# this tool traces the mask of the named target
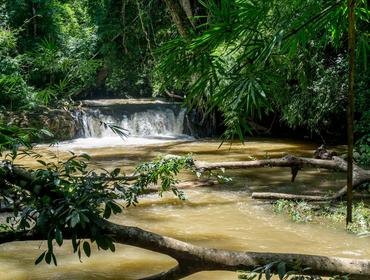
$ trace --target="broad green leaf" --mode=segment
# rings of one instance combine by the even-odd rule
[[[89,257],[90,257],[91,254],[91,250],[90,245],[86,240],[83,244],[83,249],[84,251],[86,256]]]
[[[48,251],[45,256],[45,260],[47,264],[50,264],[51,263],[52,253],[51,251]]]
[[[70,224],[73,229],[77,224],[81,223],[80,222],[80,218],[78,212],[74,211],[71,217]]]
[[[58,245],[61,246],[63,243],[63,238],[61,230],[58,228],[56,228],[55,233],[55,239]]]
[[[277,270],[278,274],[280,280],[283,280],[286,273],[286,264],[283,262],[279,262],[277,266]]]
[[[106,204],[105,209],[103,215],[104,218],[108,219],[111,215],[111,208],[109,204]]]
[[[44,258],[46,253],[46,251],[45,251],[36,259],[35,264],[35,265],[39,264]]]

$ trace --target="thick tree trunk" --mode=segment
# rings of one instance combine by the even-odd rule
[[[172,279],[180,279],[187,276],[201,271],[222,270],[234,271],[239,270],[244,270],[248,271],[260,266],[275,262],[285,262],[288,271],[294,269],[298,262],[302,268],[311,268],[302,272],[307,275],[330,276],[344,274],[349,274],[357,279],[370,279],[370,261],[312,255],[258,252],[239,252],[199,247],[185,242],[168,237],[159,235],[139,228],[115,224],[105,220],[100,220],[99,225],[104,234],[108,235],[117,243],[130,245],[142,248],[167,255],[177,260],[178,265],[166,272],[144,278],[154,280],[163,279],[167,280]],[[14,233],[0,233],[0,244],[13,241],[36,240],[43,239],[39,233],[30,231],[31,232]],[[69,237],[65,234],[65,238]]]
[[[179,33],[182,37],[186,37],[189,35],[189,31],[193,28],[192,24],[181,4],[179,0],[164,0],[165,3],[171,15],[172,19],[176,26]]]
[[[191,19],[193,17],[193,13],[190,1],[188,0],[180,0],[180,3],[186,14],[189,19]]]

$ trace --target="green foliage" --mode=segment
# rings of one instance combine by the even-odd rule
[[[10,109],[25,106],[32,106],[32,97],[34,93],[33,88],[28,85],[22,73],[22,57],[16,52],[17,42],[17,32],[9,29],[6,27],[0,26],[0,60],[1,64],[0,75],[0,107],[9,107]]]
[[[125,177],[120,175],[119,167],[110,172],[104,170],[99,174],[89,169],[88,162],[90,158],[87,154],[78,155],[73,154],[68,160],[47,163],[37,156],[37,160],[44,168],[28,171],[33,181],[26,182],[21,180],[10,185],[2,176],[12,169],[11,162],[4,162],[0,170],[0,179],[4,185],[0,193],[6,203],[13,207],[14,215],[7,218],[7,223],[16,231],[33,229],[41,233],[47,241],[48,248],[36,259],[35,264],[40,263],[43,259],[48,265],[52,262],[57,265],[54,249],[55,244],[61,247],[64,242],[64,236],[70,236],[74,251],[81,260],[82,251],[88,258],[91,254],[91,244],[95,244],[99,249],[115,251],[115,247],[111,238],[102,232],[101,219],[109,219],[112,215],[122,213],[122,205],[116,201],[121,200],[125,201],[127,206],[138,204],[138,198],[150,184],[160,184],[159,194],[171,190],[179,199],[184,199],[184,194],[175,187],[176,181],[175,176],[184,168],[193,169],[193,162],[190,156],[161,158],[139,165],[135,171],[135,180],[132,184],[128,185]],[[15,203],[11,198],[15,196],[18,198]]]
[[[319,59],[318,54],[314,54],[308,50],[306,56],[301,58],[306,61],[306,75],[310,75],[310,77],[305,77],[306,81],[305,84],[291,87],[286,96],[281,97],[277,97],[281,104],[282,117],[290,127],[306,127],[311,131],[320,134],[322,131],[327,133],[329,129],[334,129],[337,131],[344,131],[344,124],[341,128],[337,123],[345,123],[345,119],[347,88],[347,60],[340,56],[335,59],[330,60]],[[311,58],[306,57],[311,55]]]
[[[364,202],[360,202],[355,204],[353,208],[353,223],[349,224],[347,228],[348,231],[359,235],[370,235],[370,210],[368,206]],[[346,214],[346,205],[343,203],[342,203],[333,209],[326,209],[329,213],[321,213],[327,218],[336,222],[344,223]]]
[[[19,149],[22,148],[23,150],[20,154],[26,154],[32,147],[32,141],[36,139],[42,138],[44,136],[53,136],[50,132],[44,129],[20,128],[16,126],[8,125],[0,123],[0,156],[10,157],[11,159],[15,159],[19,154]]]
[[[275,213],[284,213],[288,214],[291,219],[295,222],[299,222],[299,223],[312,221],[314,214],[313,210],[311,205],[304,201],[298,202],[291,201],[287,200],[280,200],[276,201],[273,207]]]
[[[88,2],[88,10],[92,20],[97,27],[96,35],[98,40],[98,45],[96,55],[104,60],[104,66],[108,72],[105,83],[105,88],[111,95],[119,97],[147,97],[152,95],[152,79],[153,65],[155,61],[153,57],[153,51],[158,43],[168,38],[169,34],[170,19],[165,10],[164,2],[159,0],[151,1],[141,1],[126,0],[122,1],[110,0],[104,1],[101,0]]]
[[[131,185],[125,197],[128,206],[132,205],[136,205],[138,202],[138,196],[143,193],[144,189],[150,184],[154,184],[156,185],[160,183],[161,187],[158,194],[162,195],[163,192],[171,190],[176,196],[183,200],[185,199],[185,194],[174,186],[178,183],[176,176],[180,171],[184,169],[193,170],[194,167],[192,158],[190,156],[180,157],[173,157],[169,157],[161,158],[148,162],[138,165],[135,170],[135,174],[140,174],[134,184]]]
[[[13,96],[13,100],[4,100],[3,104],[8,108],[16,109],[21,106],[42,104],[53,106],[59,105],[64,100],[70,101],[71,98],[81,98],[90,94],[104,95],[108,94],[119,97],[140,96],[150,96],[152,92],[152,82],[154,58],[152,52],[158,43],[171,36],[170,20],[162,1],[104,0],[95,1],[73,0],[62,1],[58,0],[37,1],[25,0],[4,0],[0,6],[0,30],[0,60],[10,84],[17,77],[17,89],[0,85],[0,94]]]
[[[83,86],[89,86],[95,78],[95,73],[100,65],[100,61],[92,59],[94,47],[96,43],[93,36],[93,31],[90,27],[76,37],[68,36],[62,46],[60,46],[55,39],[47,38],[42,39],[35,50],[31,53],[29,53],[30,63],[35,67],[30,74],[33,79],[42,83],[49,83],[58,88],[61,94],[66,94],[70,89],[66,86],[75,86],[77,91]]]
[[[203,177],[201,176],[205,176],[208,178],[214,178],[221,184],[227,184],[232,182],[232,178],[224,175],[225,171],[225,169],[223,168],[218,169],[220,170],[198,171],[200,170],[195,171],[196,176],[199,178]]]
[[[63,1],[51,0],[38,2],[24,0],[20,1],[6,1],[6,5],[0,5],[0,13],[8,19],[0,28],[0,59],[3,67],[0,71],[0,101],[3,106],[12,109],[31,108],[39,104],[49,105],[51,103],[55,104],[62,99],[68,99],[72,96],[77,95],[95,84],[95,77],[97,69],[101,66],[101,62],[93,58],[96,38],[92,24],[87,21],[86,10],[83,1]]]
[[[354,153],[354,158],[360,165],[367,166],[367,167],[370,166],[370,133],[368,133],[364,135],[356,142],[356,145]]]
[[[297,262],[292,268],[291,270],[287,270],[287,264],[284,262],[273,262],[257,268],[250,272],[238,271],[239,275],[238,274],[238,279],[248,279],[246,280],[261,279],[264,275],[264,279],[269,280],[273,279],[273,276],[276,275],[278,276],[279,280],[322,280],[323,278],[319,276],[311,275],[301,275],[310,270],[310,268],[302,268],[301,264]],[[328,279],[331,280],[348,280],[351,279],[347,276],[335,276]]]
[[[235,135],[242,139],[245,132],[252,132],[247,121],[251,118],[259,118],[273,110],[282,112],[283,118],[291,126],[302,126],[316,132],[321,132],[342,119],[346,76],[344,74],[346,25],[342,18],[346,16],[346,1],[330,2],[320,0],[307,2],[297,1],[261,1],[257,2],[232,0],[223,1],[219,5],[215,0],[200,2],[206,12],[198,18],[205,20],[186,38],[176,38],[162,45],[158,52],[160,60],[157,70],[163,78],[163,86],[179,90],[185,88],[188,93],[187,100],[190,105],[205,103],[212,108],[216,108],[222,112],[227,130],[224,136],[231,138]],[[357,8],[359,34],[366,29],[370,14],[366,1],[359,1]],[[368,41],[361,35],[361,47],[357,50],[359,66],[361,57],[368,57]]]
[[[358,117],[355,123],[355,134],[358,139],[355,146],[354,159],[360,164],[364,166],[370,166],[370,105],[370,78],[368,74],[364,73],[359,79],[360,81],[357,87],[356,106],[355,106]]]
[[[330,204],[321,206],[311,204],[303,201],[299,202],[284,200],[277,200],[273,206],[274,212],[288,214],[291,219],[295,222],[325,222],[330,221],[337,223],[344,224],[346,220],[346,206],[343,202],[334,206]],[[363,202],[359,202],[354,205],[353,210],[353,222],[346,228],[350,232],[359,235],[370,235],[370,208]]]

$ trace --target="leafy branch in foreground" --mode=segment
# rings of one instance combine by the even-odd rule
[[[95,171],[89,169],[89,163],[90,158],[87,154],[77,155],[72,153],[71,157],[65,161],[47,163],[40,159],[36,160],[44,167],[36,170],[28,170],[15,166],[10,161],[3,161],[0,170],[0,181],[3,186],[0,191],[4,206],[14,209],[12,215],[7,218],[7,224],[2,226],[4,232],[11,230],[15,232],[32,230],[40,233],[47,242],[47,248],[37,259],[35,263],[37,264],[44,260],[48,263],[58,264],[53,249],[55,243],[61,247],[65,238],[71,239],[74,251],[80,259],[83,251],[88,258],[91,254],[91,244],[95,243],[98,249],[116,251],[112,238],[102,232],[101,221],[110,218],[112,214],[122,213],[122,207],[127,207],[138,204],[138,196],[144,193],[145,189],[152,184],[160,184],[159,193],[170,190],[180,199],[184,199],[184,193],[178,190],[175,185],[178,181],[174,178],[183,168],[191,169],[193,165],[191,156],[179,157],[160,158],[142,164],[137,167],[133,176],[135,180],[129,185],[125,176],[119,176],[121,171],[118,167],[112,171],[102,170],[99,174]],[[119,201],[126,202],[124,206]]]
[[[203,23],[196,26],[196,32],[189,33],[186,37],[177,37],[161,45],[157,52],[159,60],[157,70],[164,81],[164,87],[186,92],[186,99],[190,105],[204,106],[218,110],[222,115],[227,130],[224,136],[228,138],[238,137],[242,140],[245,133],[252,131],[247,119],[257,119],[274,111],[282,114],[283,120],[292,126],[304,126],[312,130],[317,126],[309,123],[310,119],[316,120],[317,107],[315,103],[321,106],[320,119],[321,123],[340,117],[343,100],[336,90],[327,97],[327,85],[333,86],[333,81],[337,73],[335,60],[339,58],[348,59],[345,50],[347,27],[343,18],[349,16],[345,0],[325,1],[321,0],[307,1],[274,1],[268,0],[254,1],[232,0],[219,1],[207,0],[198,3],[204,13],[196,19],[202,19]],[[358,0],[356,7],[356,12],[358,35],[358,46],[356,50],[358,70],[358,75],[364,71],[369,54],[369,41],[366,37],[370,15],[367,0]],[[303,112],[311,105],[314,114],[301,112],[302,118],[297,117],[294,111],[297,98],[305,105]],[[344,85],[335,79],[335,83],[339,88]],[[325,125],[315,130],[326,131]],[[317,73],[316,68],[322,68],[322,73]],[[343,80],[343,75],[339,71],[338,76]],[[320,96],[316,98],[318,91]]]
[[[19,154],[19,148],[23,146],[22,153],[26,153],[26,152],[31,150],[32,146],[32,141],[36,139],[40,139],[44,136],[52,137],[54,135],[46,129],[22,128],[17,126],[4,124],[0,120],[0,156],[3,156],[4,151],[7,151],[6,156],[12,158],[10,159],[15,159]]]
[[[190,155],[182,157],[165,157],[156,159],[139,165],[135,170],[135,174],[139,174],[136,181],[129,187],[125,195],[125,199],[127,203],[127,206],[138,204],[138,196],[143,193],[146,187],[153,183],[155,185],[160,184],[159,194],[162,196],[163,192],[171,190],[176,196],[183,200],[185,199],[185,194],[181,191],[177,189],[175,185],[179,182],[176,177],[181,170],[185,169],[193,171],[194,167],[193,160]]]
[[[273,279],[273,276],[276,275],[278,276],[279,280],[321,280],[324,279],[320,276],[311,275],[307,276],[308,275],[301,275],[305,272],[310,270],[310,268],[302,268],[302,266],[298,261],[293,270],[287,270],[287,264],[284,262],[275,261],[265,265],[258,267],[251,272],[239,271],[238,279],[252,280],[256,279],[260,280],[264,275],[264,279],[269,280]],[[346,276],[338,276],[330,277],[329,280],[349,280],[350,278]]]
[[[45,168],[34,171],[29,171],[14,165],[10,162],[2,162],[0,185],[10,189],[17,187],[25,192],[17,197],[25,196],[30,198],[23,200],[23,205],[14,205],[18,212],[18,216],[13,212],[12,228],[1,226],[0,239],[0,244],[14,241],[47,240],[47,248],[35,262],[39,263],[44,260],[48,263],[57,263],[53,249],[55,244],[61,246],[65,239],[71,239],[74,250],[81,259],[83,251],[87,257],[91,255],[91,244],[95,242],[99,249],[110,250],[114,251],[116,243],[129,245],[165,254],[175,259],[179,264],[167,271],[141,279],[181,279],[192,274],[205,270],[252,271],[257,267],[264,267],[271,263],[282,262],[286,263],[286,271],[296,271],[296,263],[309,270],[300,270],[299,275],[318,275],[323,277],[344,274],[352,275],[358,279],[367,279],[370,274],[370,262],[366,260],[350,259],[313,255],[282,253],[239,252],[210,248],[205,248],[151,232],[135,227],[116,224],[108,220],[111,215],[121,211],[121,204],[117,204],[116,198],[128,203],[127,198],[134,197],[140,194],[145,188],[145,184],[159,182],[163,185],[160,190],[173,188],[174,174],[178,174],[180,167],[188,167],[195,172],[199,167],[199,162],[192,162],[189,157],[173,157],[157,159],[150,164],[140,165],[133,176],[119,176],[120,170],[116,169],[111,172],[104,170],[99,175],[87,169],[88,156],[82,156],[82,160],[73,154],[71,159],[60,164],[60,169],[56,170],[54,164],[43,163]],[[90,199],[95,193],[101,201],[101,205]],[[38,171],[42,174],[44,181],[36,177]],[[107,198],[104,192],[110,188],[111,192]],[[203,170],[210,169],[202,162]],[[153,167],[155,172],[148,171],[148,167]],[[89,181],[91,190],[86,192]],[[127,185],[127,181],[135,182],[131,185]],[[70,176],[63,176],[65,172]],[[132,191],[134,195],[127,195]],[[22,219],[27,221],[22,224]],[[96,204],[90,205],[91,201]]]

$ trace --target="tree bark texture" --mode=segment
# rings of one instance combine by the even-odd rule
[[[164,0],[165,3],[169,11],[173,21],[174,22],[179,33],[182,37],[187,37],[189,34],[189,29],[190,31],[193,27],[193,26],[191,22],[181,4],[179,0]]]
[[[177,260],[178,265],[169,270],[156,275],[149,276],[141,279],[150,280],[161,280],[179,279],[201,271],[224,270],[230,271],[241,270],[249,271],[272,262],[285,262],[288,271],[294,269],[298,263],[304,268],[311,268],[302,272],[307,275],[330,276],[344,274],[348,274],[358,279],[370,279],[370,261],[366,260],[352,259],[313,255],[259,252],[245,252],[231,251],[219,249],[205,248],[168,237],[159,235],[139,228],[116,224],[102,219],[99,224],[104,233],[110,236],[114,242],[138,247],[167,255]],[[0,233],[0,244],[14,241],[39,240],[44,238],[39,233],[32,231],[27,232],[22,232]]]

